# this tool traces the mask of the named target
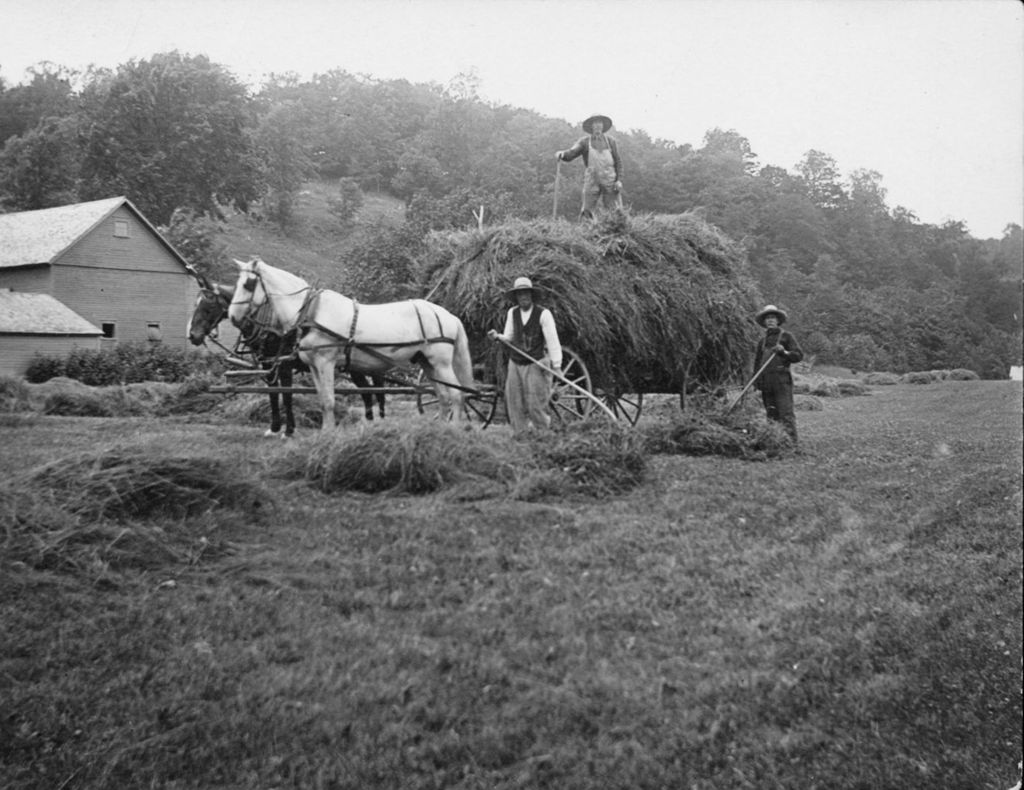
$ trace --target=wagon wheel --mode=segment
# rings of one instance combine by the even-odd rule
[[[566,422],[582,419],[587,416],[594,406],[593,402],[573,388],[554,378],[553,382],[549,408],[556,419]],[[563,347],[563,356],[561,372],[563,376],[577,386],[589,392],[593,392],[591,377],[581,357],[569,348]]]
[[[643,400],[643,392],[615,395],[605,391],[598,391],[598,395],[615,415],[617,419],[625,419],[631,426],[636,424],[641,416]]]
[[[464,399],[464,415],[470,422],[480,424],[484,429],[490,425],[496,413],[498,401],[498,394],[495,388],[484,385],[476,385],[476,390],[472,392],[463,391]],[[432,419],[440,419],[441,413],[440,402],[432,384],[426,377],[425,373],[421,369],[415,378],[417,409],[419,413],[428,416]]]

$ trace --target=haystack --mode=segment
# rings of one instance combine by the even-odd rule
[[[562,341],[580,355],[590,371],[595,387],[616,392],[681,392],[687,381],[711,386],[742,378],[758,335],[751,318],[757,304],[753,288],[741,272],[743,256],[737,245],[695,214],[657,215],[616,212],[594,222],[571,223],[549,220],[513,221],[479,230],[434,233],[429,239],[427,257],[422,269],[422,290],[462,318],[473,340],[474,360],[487,359],[490,366],[497,365],[495,348],[483,340],[489,328],[502,329],[505,311],[510,304],[505,293],[517,275],[529,276],[538,290],[537,301],[553,311]]]

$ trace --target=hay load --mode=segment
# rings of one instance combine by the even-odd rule
[[[614,393],[683,391],[687,383],[714,386],[743,377],[758,333],[751,320],[757,302],[754,291],[741,272],[743,256],[736,244],[694,214],[657,215],[616,212],[595,222],[515,221],[478,230],[433,233],[428,241],[428,256],[422,268],[423,292],[434,289],[432,298],[461,317],[474,341],[474,360],[485,360],[494,371],[498,352],[483,339],[489,328],[502,329],[502,317],[509,304],[504,293],[517,275],[529,276],[539,291],[539,301],[553,311],[562,341],[583,357],[596,386]]]

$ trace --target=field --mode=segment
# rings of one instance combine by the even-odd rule
[[[259,429],[204,417],[111,419],[2,413],[4,498],[0,559],[0,788],[73,788],[667,788],[959,788],[1007,790],[1020,779],[1022,707],[1021,384],[1013,382],[945,381],[872,388],[867,396],[824,399],[822,410],[797,412],[803,452],[766,461],[650,454],[643,483],[622,495],[524,500],[492,491],[447,487],[429,495],[326,493],[280,470],[314,444],[310,433],[290,443],[264,440]],[[104,450],[112,457],[187,459],[225,472],[234,494],[218,493],[219,508],[137,529],[139,497],[103,500],[122,509],[116,530],[88,535],[66,509],[95,495],[85,474],[50,512],[61,524],[43,524],[17,482],[52,462],[52,478]],[[483,433],[504,448],[514,445],[500,425]],[[34,519],[42,525],[33,538],[13,528]],[[656,407],[642,421],[662,419]]]

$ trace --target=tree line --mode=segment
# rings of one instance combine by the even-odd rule
[[[0,86],[0,205],[6,211],[28,210],[124,194],[157,224],[184,227],[183,245],[200,259],[208,245],[182,216],[218,219],[229,206],[287,230],[295,223],[298,192],[313,178],[339,184],[333,207],[341,221],[353,214],[365,191],[388,193],[405,202],[405,225],[371,230],[352,253],[375,265],[400,269],[414,259],[427,231],[468,226],[482,205],[489,222],[559,215],[574,221],[579,209],[580,166],[556,166],[554,151],[567,147],[582,132],[571,124],[524,109],[480,101],[473,74],[461,75],[446,85],[380,79],[336,70],[303,81],[293,74],[273,75],[253,92],[227,69],[205,57],[172,52],[80,74],[50,63],[37,66],[21,84]],[[966,367],[988,377],[1002,377],[1021,360],[1022,228],[1009,223],[1000,239],[976,239],[962,221],[923,224],[908,207],[889,207],[881,173],[862,168],[844,176],[828,153],[811,149],[792,168],[760,163],[749,141],[735,130],[709,129],[699,146],[652,138],[642,130],[615,131],[625,166],[625,202],[635,212],[698,212],[746,249],[750,276],[766,299],[786,307],[809,355],[865,370],[919,370]]]

